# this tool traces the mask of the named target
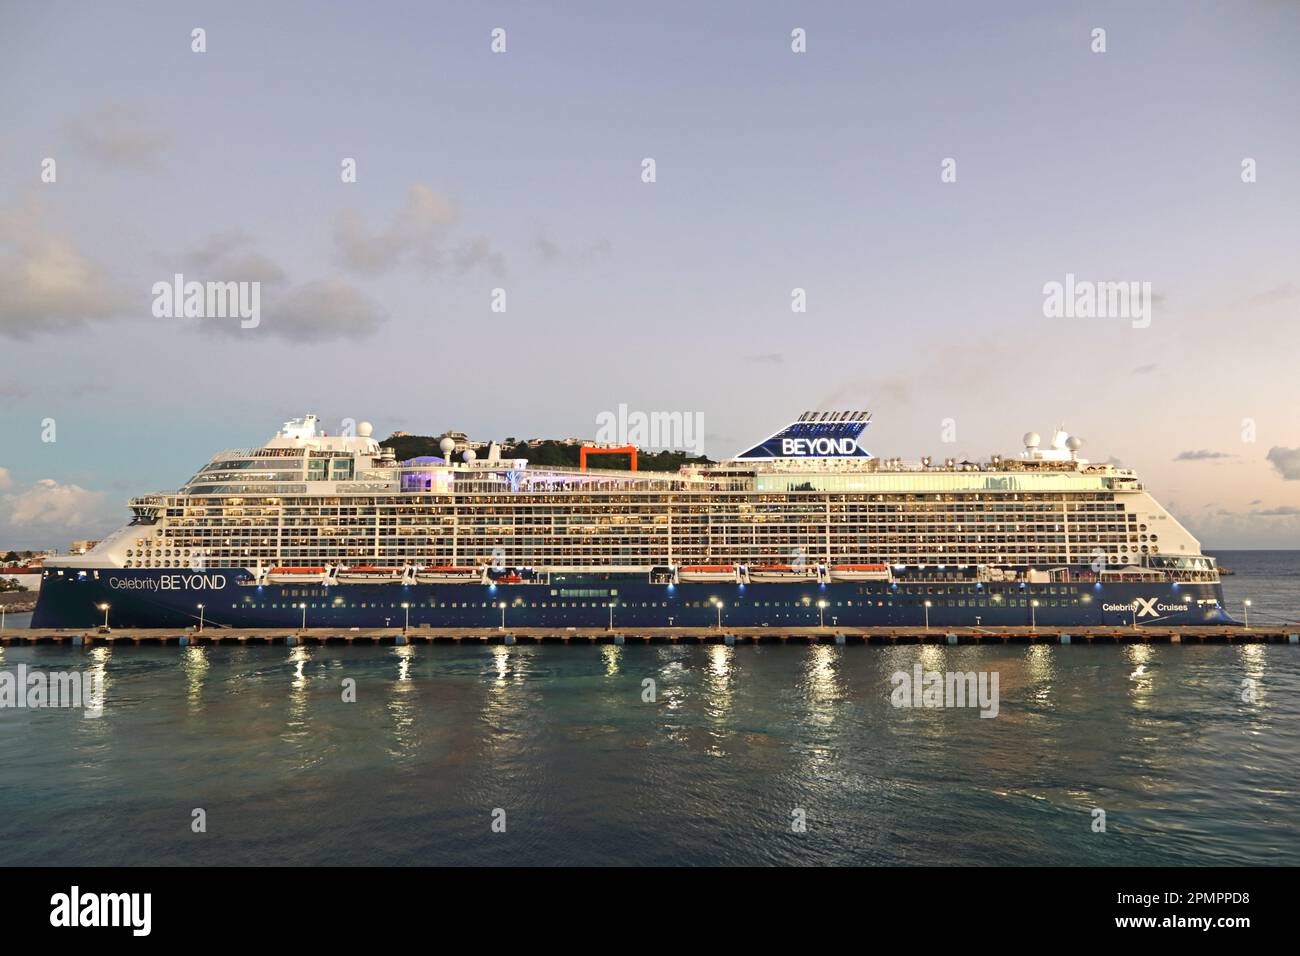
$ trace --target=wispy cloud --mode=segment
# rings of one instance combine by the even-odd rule
[[[203,281],[256,281],[265,284],[274,284],[284,281],[286,274],[276,262],[252,249],[253,239],[240,229],[212,234],[183,257],[182,264],[188,279]]]
[[[373,298],[343,279],[330,277],[291,286],[286,271],[275,261],[257,251],[255,239],[241,228],[213,233],[181,256],[176,268],[183,271],[187,281],[256,282],[261,285],[261,320],[255,328],[244,329],[240,322],[205,319],[198,320],[198,330],[254,343],[270,335],[304,345],[332,340],[365,338],[377,332],[387,319],[386,311]]]
[[[1287,282],[1249,297],[1248,302],[1252,305],[1268,305],[1292,300],[1300,296],[1300,287],[1292,282]]]
[[[136,109],[121,103],[107,103],[94,110],[83,113],[69,120],[65,125],[65,133],[75,146],[92,159],[108,167],[144,170],[156,168],[172,143],[171,134],[164,130],[151,127],[146,124]]]
[[[433,272],[451,271],[462,274],[481,268],[493,274],[505,274],[506,259],[485,237],[453,238],[452,231],[460,223],[460,212],[452,200],[419,182],[410,188],[405,202],[384,227],[372,228],[360,212],[350,208],[339,212],[334,223],[334,241],[341,262],[346,269],[361,275],[377,276],[407,264]]]
[[[269,335],[285,339],[298,344],[311,344],[340,339],[361,339],[374,335],[387,320],[387,313],[376,301],[344,280],[329,278],[309,282],[268,298],[263,304],[260,323],[255,329],[243,329],[238,322],[200,319],[200,330],[252,342]]]
[[[1198,450],[1190,450],[1179,453],[1174,459],[1176,461],[1196,461],[1229,458],[1233,457],[1231,454],[1203,449]]]
[[[578,265],[587,265],[612,255],[613,245],[611,241],[603,238],[575,248],[564,246],[552,236],[543,233],[534,237],[531,246],[535,260],[543,265],[554,265],[566,262]]]

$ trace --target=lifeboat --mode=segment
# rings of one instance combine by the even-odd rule
[[[329,568],[322,566],[294,567],[272,567],[266,572],[265,581],[269,584],[322,584],[329,583],[330,577]]]
[[[404,567],[372,566],[354,566],[338,568],[336,575],[337,582],[341,584],[382,583],[401,583],[405,575]]]
[[[814,565],[803,566],[774,564],[776,565],[751,565],[748,570],[748,577],[751,582],[808,581],[818,579],[818,568]]]
[[[529,567],[489,567],[486,572],[486,584],[506,584],[541,583],[535,571]]]
[[[891,580],[888,566],[884,564],[863,564],[861,565],[832,565],[829,569],[829,574],[832,581],[887,581]]]
[[[482,579],[482,569],[478,567],[432,566],[417,568],[414,575],[416,582],[423,584],[469,584],[480,583]]]
[[[736,565],[689,565],[678,568],[678,579],[684,583],[701,583],[734,582],[738,581],[738,570]]]

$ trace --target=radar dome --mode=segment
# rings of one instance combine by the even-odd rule
[[[467,463],[474,461],[477,457],[475,451],[471,449],[466,449],[463,453],[462,458]]]
[[[455,447],[455,441],[449,437],[445,437],[439,442],[439,447],[445,456],[450,456]]]
[[[1037,448],[1041,443],[1041,438],[1039,434],[1031,431],[1024,435],[1023,440],[1025,447],[1030,448]]]
[[[1082,440],[1076,436],[1070,436],[1066,442],[1066,447],[1071,451],[1077,451],[1083,444]]]
[[[357,426],[357,433],[358,437],[365,438],[371,437],[373,430],[373,425],[367,421],[362,421]]]

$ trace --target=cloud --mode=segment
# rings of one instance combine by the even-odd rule
[[[0,499],[7,510],[7,523],[14,528],[40,528],[50,531],[79,531],[89,524],[99,525],[105,518],[103,511],[104,493],[89,491],[74,484],[62,484],[52,479],[41,479],[27,489],[15,494],[4,494]]]
[[[1265,457],[1274,467],[1284,480],[1300,480],[1300,448],[1290,448],[1279,446],[1273,446]]]
[[[494,275],[504,275],[506,270],[505,257],[500,253],[493,250],[487,240],[480,237],[461,244],[451,253],[451,259],[458,274],[465,274],[480,267]]]
[[[285,273],[276,262],[248,248],[252,243],[251,238],[241,230],[232,230],[214,234],[183,257],[183,269],[196,274],[186,276],[187,280],[209,281],[256,281],[265,284],[274,284],[284,281]]]
[[[0,466],[0,491],[6,491],[12,488],[13,482],[8,469]]]
[[[898,407],[910,403],[911,387],[908,382],[897,376],[892,378],[850,380],[835,385],[816,402],[816,409],[849,408],[869,408],[873,403]]]
[[[186,267],[203,270],[210,269],[250,241],[247,233],[240,229],[232,229],[212,234],[183,256]]]
[[[542,234],[535,237],[532,242],[532,249],[536,260],[543,265],[552,265],[567,261],[581,265],[589,264],[612,255],[613,245],[610,240],[602,238],[576,250],[566,249],[557,241],[548,235]]]
[[[1253,305],[1267,305],[1280,302],[1285,302],[1300,296],[1300,287],[1293,283],[1288,282],[1249,297],[1248,302]]]
[[[498,274],[505,274],[505,257],[495,250],[486,238],[479,237],[454,241],[450,233],[460,221],[459,210],[449,198],[432,190],[428,185],[417,183],[410,188],[406,201],[387,226],[372,230],[358,211],[349,208],[340,212],[334,221],[334,240],[342,265],[351,271],[368,276],[380,275],[403,265],[412,265],[431,272],[453,271],[462,274],[479,268]]]
[[[745,356],[744,361],[757,364],[768,364],[772,365],[784,363],[784,356],[779,353],[761,353]]]
[[[1158,367],[1156,363],[1149,363],[1137,367],[1132,370],[1132,374],[1138,375],[1150,373]]]
[[[848,409],[870,409],[875,406],[887,405],[897,409],[910,404],[915,390],[919,387],[930,401],[932,390],[927,383],[940,382],[950,390],[977,392],[987,387],[987,369],[995,367],[1014,367],[1023,357],[1006,347],[986,342],[971,344],[942,346],[922,353],[906,372],[901,370],[886,376],[872,375],[836,383],[821,396],[814,407],[825,410]]]
[[[345,266],[359,273],[374,275],[389,271],[412,256],[427,260],[441,256],[440,248],[447,227],[459,222],[459,212],[447,197],[434,193],[427,185],[415,184],[409,190],[406,203],[388,226],[377,231],[370,230],[359,212],[349,208],[341,211],[335,219],[334,239]]]
[[[69,239],[50,233],[44,223],[44,208],[39,202],[30,201],[20,208],[0,211],[0,334],[24,339],[43,332],[61,331],[79,326],[89,320],[113,317],[122,312],[125,298],[100,266],[82,254]]]
[[[235,319],[197,319],[201,331],[257,340],[259,334],[277,336],[302,344],[345,338],[359,339],[373,334],[387,318],[379,303],[347,282],[336,278],[321,279],[295,286],[288,286],[286,273],[276,262],[252,249],[254,240],[243,230],[234,229],[212,234],[182,257],[181,265],[187,281],[260,282],[260,320],[257,326],[246,329]]]
[[[533,249],[536,256],[541,262],[548,264],[560,260],[563,256],[563,251],[559,244],[547,236],[538,236],[533,241]]]
[[[147,170],[158,166],[162,157],[171,146],[172,138],[169,132],[148,127],[131,107],[118,103],[109,103],[73,118],[65,126],[65,134],[84,154],[108,167]]]
[[[262,303],[260,324],[256,328],[244,329],[237,320],[201,319],[200,329],[254,340],[260,335],[278,336],[300,344],[307,344],[336,339],[360,339],[373,335],[388,317],[380,305],[364,293],[342,280],[332,278],[313,281],[293,288]]]
[[[1293,516],[1300,515],[1300,507],[1288,506],[1280,506],[1253,512],[1257,515],[1274,517],[1279,516]]]
[[[1177,455],[1173,460],[1178,461],[1193,461],[1229,458],[1234,456],[1227,453],[1212,451],[1204,449],[1194,450],[1184,451]]]

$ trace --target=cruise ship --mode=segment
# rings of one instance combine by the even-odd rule
[[[221,451],[178,490],[132,498],[130,522],[85,554],[47,560],[33,628],[141,627],[554,627],[759,627],[1164,625],[1226,623],[1218,569],[1193,536],[1150,495],[1134,472],[1080,458],[1081,442],[1059,428],[1046,444],[1031,431],[1020,454],[985,461],[882,458],[862,446],[868,412],[808,412],[755,446],[719,464],[686,464],[677,473],[536,466],[492,447],[481,457],[444,438],[441,456],[399,461],[363,421],[349,435],[326,435],[312,414],[290,421],[262,447]]]

